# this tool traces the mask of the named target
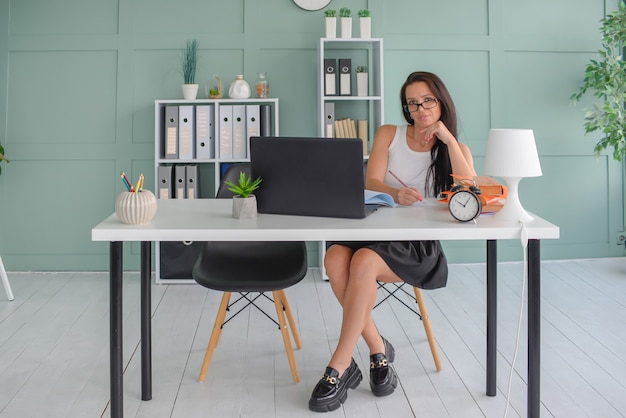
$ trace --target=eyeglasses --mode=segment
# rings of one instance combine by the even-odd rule
[[[436,107],[439,102],[439,99],[433,98],[426,98],[422,103],[410,102],[403,106],[403,107],[405,111],[410,113],[415,112],[419,109],[420,105],[424,109],[431,109]]]

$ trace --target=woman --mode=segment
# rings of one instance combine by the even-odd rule
[[[445,257],[438,241],[395,241],[391,242],[348,242],[330,243],[324,261],[332,289],[343,308],[342,326],[338,344],[322,377],[314,389],[309,402],[309,408],[314,411],[323,412],[335,410],[346,400],[348,388],[356,388],[362,379],[362,374],[352,356],[359,337],[363,337],[370,350],[370,387],[375,396],[385,396],[393,393],[397,384],[397,377],[391,365],[395,355],[393,346],[379,334],[372,316],[379,282],[406,282],[419,288],[432,289],[446,286],[447,266]],[[451,187],[453,174],[471,177],[476,175],[470,149],[457,140],[457,120],[455,106],[444,83],[434,74],[426,72],[413,72],[407,79],[399,92],[404,116],[408,126],[382,125],[376,133],[368,164],[366,188],[391,194],[399,205],[411,205],[426,198],[434,197]]]

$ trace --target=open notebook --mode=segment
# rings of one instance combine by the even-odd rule
[[[251,171],[253,178],[260,176],[263,180],[259,189],[255,191],[259,213],[347,218],[363,218],[376,209],[379,205],[366,205],[364,197],[364,170],[362,141],[357,139],[285,137],[251,137],[250,142]]]

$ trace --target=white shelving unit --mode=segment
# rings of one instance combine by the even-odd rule
[[[384,121],[383,50],[383,38],[372,38],[368,39],[360,38],[343,39],[339,38],[321,38],[318,51],[318,112],[319,118],[318,133],[323,137],[327,137],[325,127],[326,122],[324,104],[331,102],[335,104],[335,118],[350,117],[354,119],[365,119],[369,121],[368,125],[369,149],[376,130]],[[325,58],[351,58],[351,65],[352,95],[348,96],[340,95],[327,96],[324,94]],[[369,96],[356,96],[356,76],[355,69],[359,66],[368,66]]]
[[[221,181],[222,166],[226,164],[249,161],[249,140],[246,141],[246,158],[220,158],[220,109],[226,105],[271,105],[271,136],[279,136],[279,98],[260,99],[252,98],[245,99],[155,100],[155,165],[154,169],[155,187],[155,195],[159,196],[159,167],[166,165],[186,165],[193,164],[198,166],[198,176],[199,198],[214,198]],[[166,139],[165,124],[165,110],[167,106],[199,106],[201,105],[214,106],[214,141],[211,154],[215,158],[166,158],[165,143]],[[162,251],[179,254],[181,263],[187,264],[184,268],[190,271],[193,266],[194,258],[200,243],[173,243],[163,247],[160,242],[155,242],[156,283],[194,283],[190,278],[162,277]],[[194,134],[194,145],[196,139]],[[169,271],[168,276],[173,273]]]
[[[370,150],[376,130],[384,123],[384,51],[382,38],[352,38],[348,39],[340,38],[321,38],[319,43],[318,57],[318,134],[322,137],[327,137],[326,125],[328,120],[325,110],[326,103],[334,103],[334,119],[351,118],[355,120],[367,119],[368,130],[367,134],[368,142],[366,150]],[[337,95],[325,95],[325,64],[323,60],[327,58],[339,59],[348,57],[351,61],[351,95],[340,95],[337,88]],[[368,66],[368,96],[357,96],[355,69],[359,66]],[[323,278],[327,279],[323,263],[326,247],[326,242],[319,242],[319,259],[320,269]],[[339,77],[340,70],[336,70],[336,77]],[[364,159],[368,158],[367,153],[364,152]]]

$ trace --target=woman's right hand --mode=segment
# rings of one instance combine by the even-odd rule
[[[404,187],[398,190],[396,198],[396,202],[401,205],[408,206],[413,204],[418,201],[422,201],[423,199],[422,195],[416,188],[410,187]]]

